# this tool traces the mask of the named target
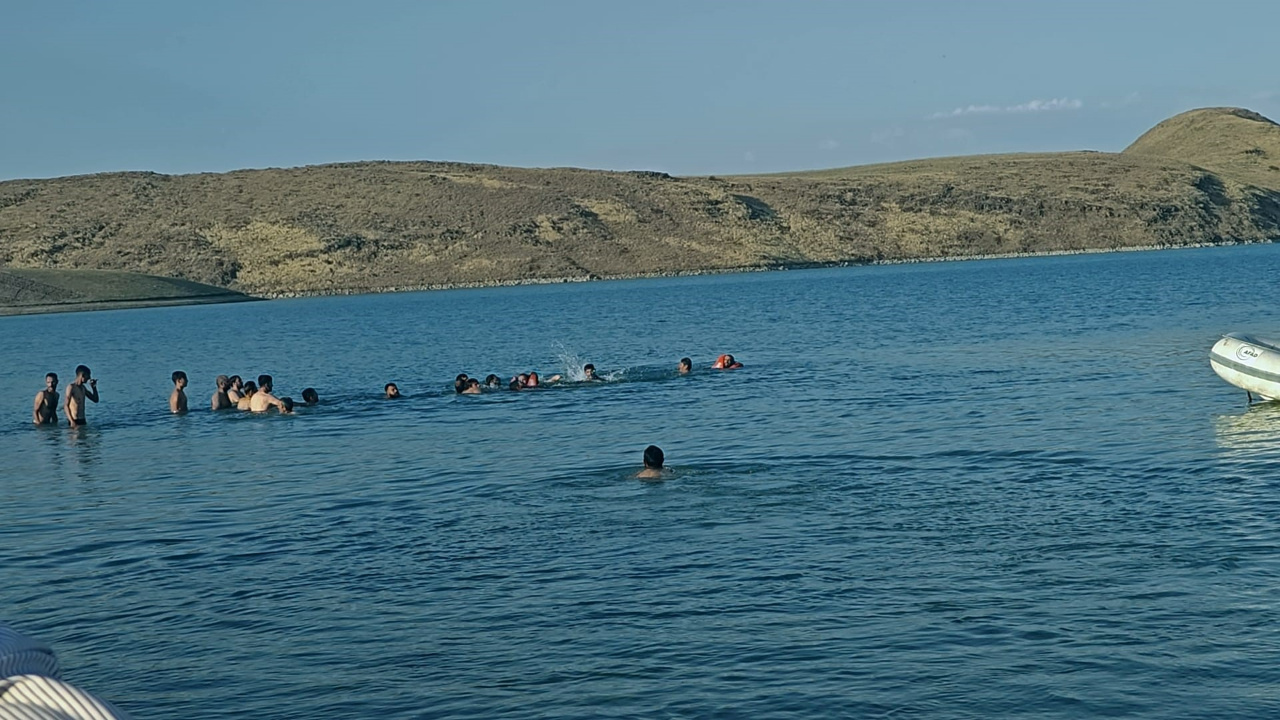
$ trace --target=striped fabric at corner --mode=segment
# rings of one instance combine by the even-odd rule
[[[24,635],[0,623],[0,678],[18,675],[40,675],[56,679],[61,677],[59,666],[52,649],[46,645]]]
[[[62,681],[35,675],[21,675],[0,680],[0,720],[126,720],[127,716],[109,704]]]
[[[127,720],[128,716],[105,701],[60,680],[60,670],[55,654],[50,647],[0,624],[0,679],[0,720]]]

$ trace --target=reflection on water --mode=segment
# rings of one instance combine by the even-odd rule
[[[1264,402],[1251,405],[1239,413],[1219,415],[1214,419],[1214,428],[1219,446],[1224,449],[1245,455],[1280,453],[1280,402]]]
[[[138,717],[874,717],[1085,717],[1276,716],[1277,565],[1280,549],[1280,406],[1244,407],[1242,395],[1208,369],[1206,350],[1224,331],[1280,325],[1258,309],[1280,307],[1280,288],[1263,285],[1238,304],[1215,289],[1280,264],[1280,245],[1224,249],[566,285],[0,319],[0,398],[32,398],[47,373],[90,363],[105,393],[83,429],[30,427],[30,402],[0,405],[0,615],[60,648],[74,681],[115,699]],[[317,387],[322,403],[286,417],[203,411],[215,375],[272,373],[282,395]],[[450,383],[458,371],[511,374],[560,367],[568,382],[537,391],[455,396]],[[663,447],[671,471],[661,484],[635,480],[646,444]],[[190,415],[171,416],[166,402],[175,368],[192,377]],[[47,336],[93,338],[34,358],[24,350]],[[229,342],[208,328],[251,329],[270,343]],[[730,374],[705,369],[724,351],[747,363]],[[387,380],[399,384],[404,400],[381,399]],[[588,361],[610,382],[581,382]],[[680,356],[694,358],[693,374],[675,373]]]

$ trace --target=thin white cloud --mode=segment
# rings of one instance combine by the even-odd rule
[[[956,108],[950,111],[934,113],[928,119],[937,119],[950,118],[981,114],[996,114],[1009,113],[1014,114],[1047,112],[1051,111],[1074,110],[1082,108],[1084,104],[1082,100],[1074,98],[1054,98],[1046,100],[1035,99],[1021,104],[1001,106],[993,105],[970,105]]]
[[[870,138],[873,143],[880,144],[891,144],[896,140],[904,137],[906,133],[903,127],[898,126],[873,133]]]

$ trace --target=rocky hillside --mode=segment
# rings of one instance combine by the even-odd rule
[[[123,173],[0,183],[0,265],[19,268],[124,270],[185,279],[254,294],[349,292],[430,286],[1006,253],[1280,239],[1280,127],[1259,115],[1239,109],[1206,109],[1186,113],[1159,124],[1121,154],[1087,152],[961,157],[780,175],[676,178],[659,173],[517,168],[432,162],[375,162],[178,176]]]

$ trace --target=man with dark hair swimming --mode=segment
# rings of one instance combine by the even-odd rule
[[[258,391],[251,397],[249,409],[253,412],[258,413],[267,412],[272,406],[283,411],[284,403],[272,394],[273,386],[273,378],[269,375],[263,374],[258,376]]]
[[[637,478],[647,480],[660,479],[664,476],[663,467],[665,459],[663,451],[657,445],[650,445],[644,450],[643,457],[644,468],[636,475]]]
[[[460,394],[466,389],[467,381],[469,380],[469,376],[465,373],[461,373],[456,376],[454,385],[455,393]]]
[[[460,394],[478,395],[482,393],[482,387],[479,379],[475,378],[469,378]]]
[[[33,410],[33,422],[37,425],[57,425],[58,396],[57,389],[59,380],[56,373],[48,373],[45,378],[47,387],[36,394]]]
[[[501,387],[501,379],[495,374],[489,374],[485,379],[484,384],[486,388],[497,389]]]
[[[318,392],[313,388],[309,387],[302,390],[301,397],[302,397],[304,406],[315,406],[319,401]]]
[[[732,354],[721,354],[711,367],[714,369],[731,370],[743,367],[742,363],[736,361]]]
[[[679,374],[689,374],[692,370],[692,362],[690,358],[686,357],[679,360],[678,369]]]
[[[240,375],[233,375],[228,380],[227,396],[233,406],[237,404],[244,395],[244,384]]]
[[[589,382],[603,380],[596,375],[596,370],[594,364],[588,363],[583,366],[583,371],[584,381]]]
[[[67,386],[64,404],[64,410],[70,426],[82,426],[86,424],[85,413],[85,399],[95,403],[99,403],[99,395],[96,386],[96,379],[91,379],[91,369],[83,364],[76,367],[75,380]]]
[[[236,404],[236,410],[248,411],[251,410],[252,397],[257,393],[257,385],[252,381],[248,381],[243,384],[242,389],[242,394]]]
[[[188,409],[188,402],[184,390],[188,382],[185,372],[181,371],[174,371],[170,377],[175,387],[169,399],[169,404],[171,412],[175,414],[185,413]]]
[[[397,385],[393,382],[389,382],[384,387],[385,399],[397,399],[401,397],[401,395]]]

